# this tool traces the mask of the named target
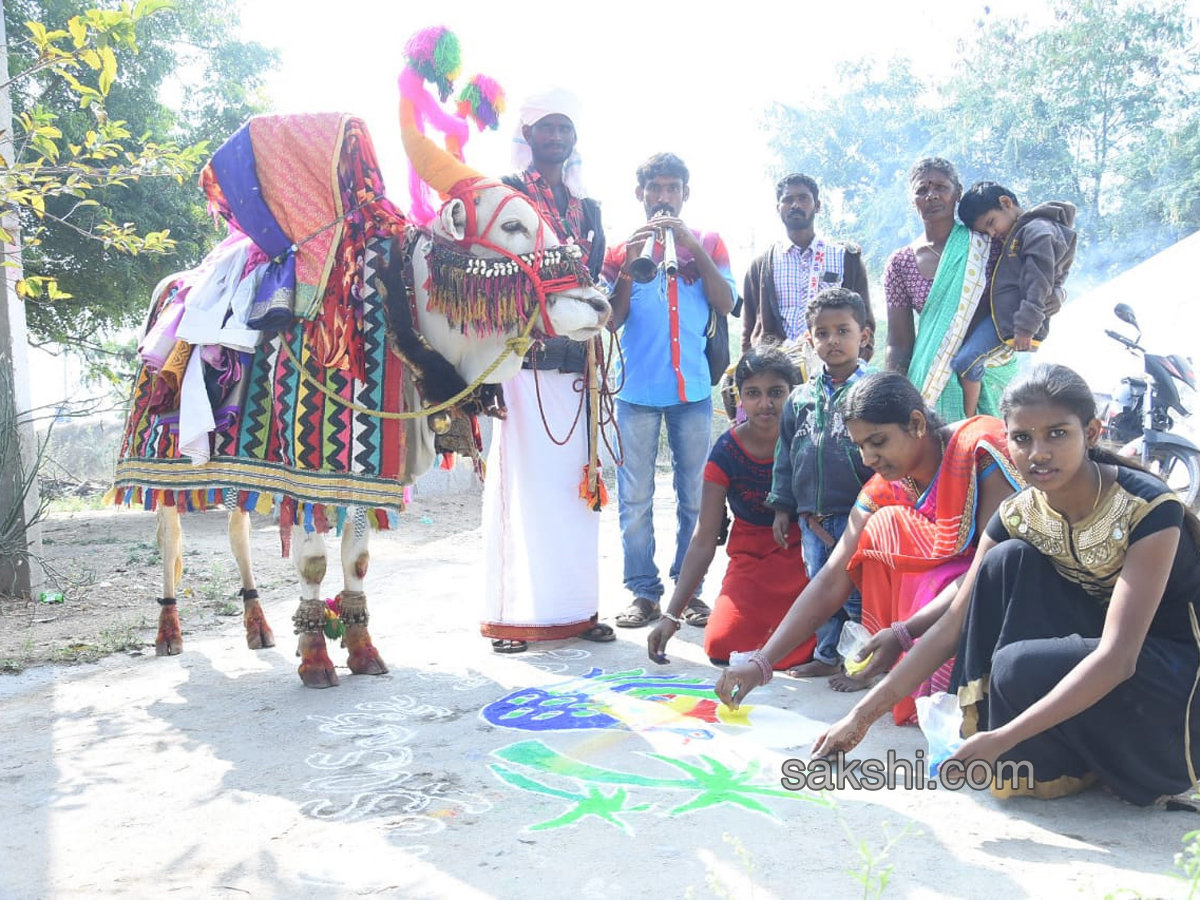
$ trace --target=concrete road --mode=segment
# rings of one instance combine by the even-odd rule
[[[298,683],[290,635],[291,592],[280,589],[267,606],[280,646],[256,654],[243,648],[239,631],[187,642],[180,657],[124,656],[80,668],[43,668],[0,679],[1,897],[582,897],[873,897],[885,877],[887,897],[1036,897],[1184,896],[1184,885],[1170,874],[1183,832],[1200,826],[1195,814],[1133,809],[1099,791],[1057,801],[997,801],[984,792],[931,789],[788,791],[779,783],[783,760],[804,755],[812,736],[854,703],[821,683],[779,679],[750,697],[748,715],[723,716],[708,692],[716,674],[701,654],[702,631],[688,626],[672,646],[672,666],[654,667],[644,656],[644,631],[619,629],[617,643],[555,642],[515,656],[498,656],[477,633],[479,531],[468,528],[404,558],[377,539],[370,581],[373,635],[392,671],[381,677],[344,677],[336,690],[306,690]],[[614,509],[603,513],[603,614],[609,618],[624,606]],[[918,730],[880,724],[857,756],[914,760],[925,744]],[[661,506],[660,535],[671,525],[669,506]]]

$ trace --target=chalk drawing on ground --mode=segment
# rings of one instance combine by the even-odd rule
[[[493,805],[481,795],[457,788],[449,779],[414,773],[414,754],[411,743],[418,731],[410,725],[442,721],[454,715],[449,709],[421,703],[408,696],[397,696],[388,700],[359,703],[354,712],[332,716],[310,716],[322,733],[342,740],[347,748],[308,755],[306,764],[321,774],[301,785],[304,791],[319,796],[300,805],[302,813],[318,820],[351,822],[377,818],[393,838],[400,839],[432,835],[445,829],[447,820],[462,814],[481,815]],[[427,852],[427,847],[405,846],[411,852]]]
[[[491,772],[510,788],[570,803],[566,810],[528,827],[532,831],[574,826],[592,817],[632,834],[628,818],[633,813],[673,817],[721,805],[738,807],[779,821],[775,811],[765,800],[801,800],[825,806],[826,800],[779,787],[778,756],[764,750],[809,739],[825,725],[783,710],[745,706],[734,712],[715,701],[712,683],[684,674],[648,674],[641,668],[609,673],[594,667],[581,676],[547,686],[516,689],[481,709],[481,718],[495,727],[537,733],[540,738],[523,740],[492,752]],[[669,753],[636,750],[621,762],[620,739],[563,753],[546,742],[556,737],[564,740],[587,731],[640,738]],[[642,774],[647,759],[655,761],[662,774]],[[763,741],[742,741],[761,724]]]

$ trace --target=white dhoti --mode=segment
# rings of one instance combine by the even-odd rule
[[[517,377],[503,384],[509,418],[498,423],[489,452],[482,513],[485,563],[485,608],[480,630],[486,638],[531,641],[569,638],[588,630],[598,611],[598,552],[599,516],[578,496],[588,454],[586,408],[580,409],[585,376],[544,370],[536,372],[523,368]],[[539,408],[538,393],[545,418],[555,438],[563,440],[578,415],[578,422],[566,446],[556,445],[547,434]]]

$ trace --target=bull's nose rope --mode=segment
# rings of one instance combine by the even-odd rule
[[[343,398],[331,388],[314,378],[299,361],[286,341],[281,340],[280,349],[296,368],[301,378],[336,403],[355,412],[382,419],[401,420],[424,418],[455,406],[466,399],[480,387],[511,354],[522,358],[527,354],[532,343],[530,335],[537,322],[537,316],[531,314],[520,334],[508,339],[502,352],[480,375],[457,394],[438,404],[409,412],[391,412],[365,407]]]

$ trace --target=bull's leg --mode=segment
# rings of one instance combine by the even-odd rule
[[[355,509],[352,520],[343,531],[341,546],[341,557],[344,576],[344,588],[340,596],[340,615],[347,628],[343,642],[348,651],[348,667],[353,674],[385,674],[389,670],[372,643],[368,628],[368,617],[366,596],[362,589],[369,563],[369,529],[362,511]]]
[[[299,637],[299,653],[301,660],[298,671],[302,681],[308,687],[321,688],[337,686],[338,678],[328,654],[324,636],[325,605],[320,598],[320,588],[326,569],[326,551],[322,535],[301,529],[292,547],[292,554],[300,579],[300,604],[293,618],[295,632]]]
[[[239,570],[242,587],[239,593],[243,600],[244,608],[243,618],[247,644],[251,650],[274,647],[274,636],[263,612],[255,585],[251,562],[250,537],[250,518],[248,513],[234,508],[229,514],[228,531],[230,545]]]
[[[158,601],[160,605],[159,626],[155,643],[156,655],[160,656],[181,654],[183,644],[176,602],[176,589],[182,575],[182,534],[178,508],[160,503],[157,512],[157,540],[163,567],[162,594]]]

